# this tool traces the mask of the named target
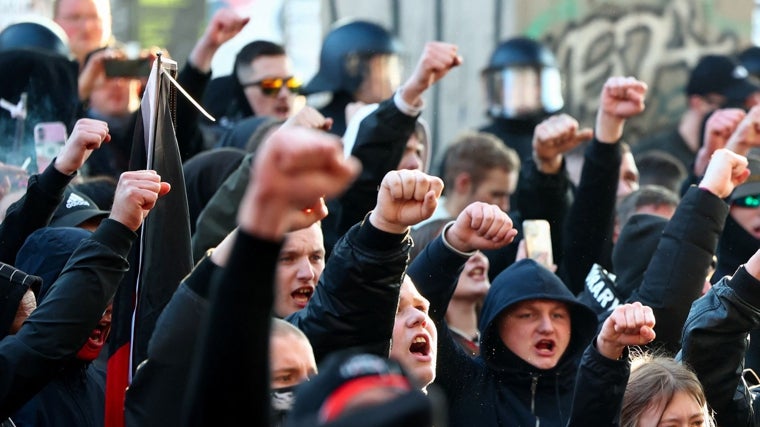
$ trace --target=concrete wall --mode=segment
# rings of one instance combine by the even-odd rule
[[[526,1],[508,0],[436,0],[392,1],[322,0],[324,26],[334,19],[352,16],[375,20],[393,29],[403,42],[408,53],[405,58],[406,70],[410,71],[426,40],[439,39],[458,44],[465,63],[450,74],[428,98],[428,107],[424,114],[433,127],[439,150],[462,130],[477,127],[485,123],[485,104],[480,72],[498,41],[519,34],[535,37],[550,45],[561,65],[567,111],[588,126],[592,126],[600,89],[607,77],[614,75],[632,75],[651,85],[646,113],[628,126],[626,139],[633,143],[640,133],[673,123],[684,108],[683,88],[690,68],[702,54],[716,52],[731,53],[750,44],[753,0],[698,1],[694,0],[648,0],[607,1],[537,0]]]

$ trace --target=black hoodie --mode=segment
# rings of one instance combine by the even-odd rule
[[[431,300],[431,314],[439,330],[436,384],[442,388],[449,403],[449,426],[526,426],[530,425],[553,426],[564,426],[569,419],[577,372],[582,353],[591,341],[597,326],[597,320],[592,310],[577,301],[558,277],[532,260],[524,259],[515,263],[496,277],[485,300],[479,325],[482,332],[481,355],[473,359],[462,351],[453,340],[443,319],[448,299],[443,298],[433,289],[441,287],[441,283],[435,284],[430,281],[442,278],[436,274],[420,275],[415,273],[425,259],[450,262],[441,255],[442,242],[438,238],[416,259],[410,274],[423,295]],[[572,322],[570,344],[554,369],[545,370],[536,368],[517,356],[504,345],[499,334],[501,314],[516,303],[536,299],[545,299],[565,302],[570,310]]]

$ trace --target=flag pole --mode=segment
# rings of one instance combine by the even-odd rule
[[[146,169],[151,170],[155,169],[154,162],[155,146],[157,135],[159,115],[159,111],[161,99],[162,79],[161,70],[162,66],[162,54],[159,50],[155,61],[156,67],[156,75],[155,90],[152,108],[153,119],[146,149]],[[140,284],[141,282],[143,254],[147,217],[140,228],[140,234],[139,238],[141,243],[139,250],[136,280],[135,287],[135,297],[131,323],[128,374],[127,372],[128,384],[131,384],[133,376],[135,342],[135,337],[137,326],[139,299],[141,288]]]
[[[147,169],[154,169],[154,158],[155,144],[157,132],[159,115],[159,103],[161,98],[162,80],[162,52],[158,50],[156,61],[156,91],[154,103],[154,112],[153,110],[154,118],[152,128],[152,137],[149,141],[149,145],[147,151]]]

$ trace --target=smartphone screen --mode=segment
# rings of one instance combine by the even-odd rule
[[[149,76],[151,70],[152,62],[151,58],[143,58],[139,59],[113,59],[105,60],[104,63],[105,73],[107,77],[115,77],[138,78]]]
[[[38,171],[42,172],[58,154],[65,144],[67,137],[67,128],[63,122],[42,122],[35,125],[34,130],[35,149],[37,166]]]
[[[527,257],[535,260],[550,269],[553,269],[553,256],[550,225],[548,220],[538,219],[532,220],[524,220],[522,224],[525,243],[525,248]]]

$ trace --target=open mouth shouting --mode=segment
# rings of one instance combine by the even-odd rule
[[[296,306],[300,308],[304,308],[313,295],[314,291],[314,287],[310,286],[305,286],[297,289],[291,293],[291,297]]]
[[[430,341],[428,337],[424,334],[419,334],[414,337],[410,346],[409,345],[409,350],[416,359],[420,361],[426,362],[431,360],[431,350]]]
[[[555,352],[556,344],[553,340],[543,339],[538,342],[535,346],[537,353],[541,356],[549,357],[554,356]]]
[[[78,359],[86,361],[91,361],[97,358],[105,343],[110,333],[111,325],[111,321],[106,322],[100,322],[91,333],[88,339],[76,355]]]
[[[275,113],[278,118],[285,118],[289,117],[290,113],[290,109],[291,110],[289,105],[285,104],[286,105],[278,105],[275,109]]]

